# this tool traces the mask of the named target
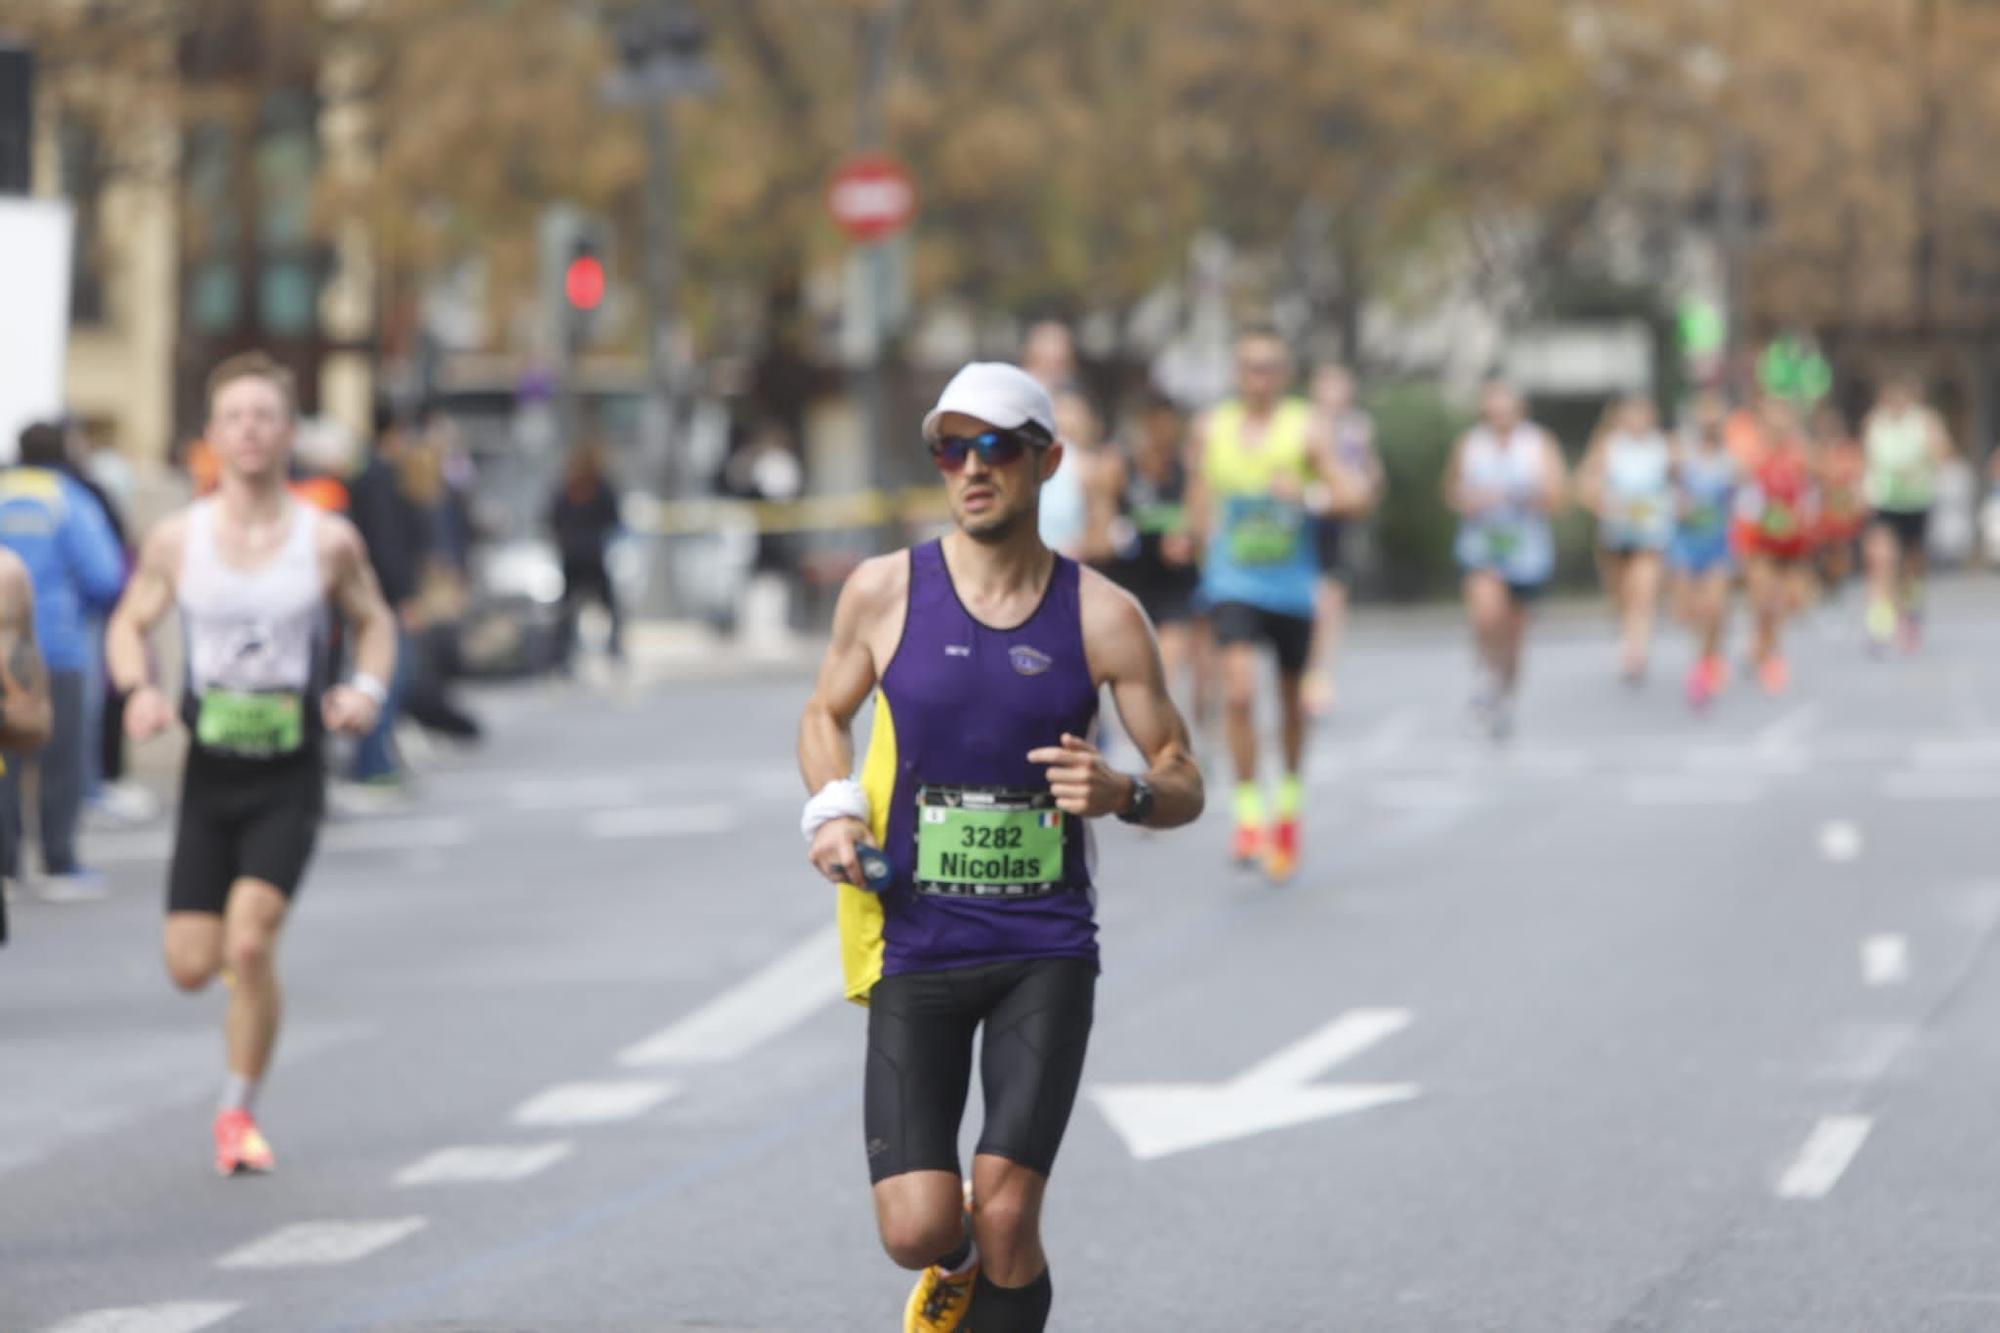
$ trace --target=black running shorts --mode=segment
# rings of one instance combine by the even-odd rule
[[[975,1152],[1005,1158],[1045,1175],[1050,1173],[1079,1088],[1093,1015],[1097,964],[1083,958],[1047,958],[889,976],[876,983],[870,997],[864,1104],[865,1139],[872,1182],[915,1170],[959,1172],[958,1135],[970,1083],[975,1032],[984,1026],[979,1067],[987,1118]]]
[[[1888,530],[1895,541],[1899,555],[1922,554],[1926,553],[1931,514],[1929,509],[1908,511],[1877,509],[1872,511],[1871,522]]]
[[[1226,647],[1233,644],[1268,642],[1274,649],[1281,674],[1294,677],[1304,672],[1310,660],[1314,626],[1311,617],[1282,614],[1243,602],[1223,601],[1211,609],[1211,625],[1216,644]]]
[[[247,876],[269,883],[290,899],[296,891],[313,852],[324,809],[324,775],[321,754],[311,748],[283,760],[243,760],[191,751],[183,776],[176,837],[168,884],[168,912],[223,913],[232,883]]]

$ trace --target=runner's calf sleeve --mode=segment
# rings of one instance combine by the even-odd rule
[[[1043,1333],[1052,1304],[1052,1283],[1046,1265],[1041,1275],[1025,1287],[1011,1288],[996,1285],[982,1272],[975,1283],[973,1297],[969,1308],[970,1328],[979,1333]]]

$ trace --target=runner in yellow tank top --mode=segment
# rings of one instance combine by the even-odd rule
[[[1232,859],[1243,865],[1262,860],[1268,876],[1279,882],[1291,876],[1298,861],[1301,770],[1308,724],[1303,688],[1313,640],[1319,567],[1306,506],[1309,487],[1326,494],[1334,506],[1352,505],[1360,481],[1339,466],[1329,432],[1304,401],[1284,394],[1293,369],[1284,342],[1273,332],[1257,330],[1242,335],[1236,348],[1239,394],[1200,418],[1195,424],[1188,511],[1205,544],[1202,589],[1220,656],[1227,734],[1236,780]],[[1275,819],[1266,831],[1263,797],[1258,781],[1255,705],[1261,674],[1257,650],[1266,643],[1275,651],[1279,673],[1283,774],[1276,791]]]

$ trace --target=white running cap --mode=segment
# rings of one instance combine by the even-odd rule
[[[976,419],[998,429],[1012,430],[1033,422],[1053,440],[1057,435],[1052,398],[1046,389],[1025,371],[1012,364],[997,362],[975,362],[965,365],[945,387],[934,409],[923,420],[923,434],[926,440],[935,439],[938,420],[947,413],[959,413]]]

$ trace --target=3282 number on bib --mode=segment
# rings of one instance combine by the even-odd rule
[[[1065,817],[1047,791],[923,785],[916,792],[916,830],[917,852],[914,886],[918,892],[953,896],[1032,897],[1058,891],[1063,887]]]

